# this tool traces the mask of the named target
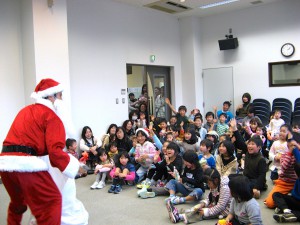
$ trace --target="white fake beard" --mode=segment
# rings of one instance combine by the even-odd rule
[[[53,104],[54,106],[55,112],[62,121],[64,125],[66,133],[66,138],[72,138],[76,139],[75,131],[73,123],[71,117],[71,115],[65,104],[63,100],[60,99],[56,99]]]

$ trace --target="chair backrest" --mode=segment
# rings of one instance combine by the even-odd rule
[[[285,106],[291,110],[292,112],[292,103],[289,99],[281,98],[276,98],[273,100],[272,107],[272,111],[279,106]]]
[[[265,99],[254,99],[253,101],[253,105],[256,106],[261,106],[267,109],[269,109],[270,112],[271,110],[271,105],[269,101]]]
[[[289,99],[281,98],[277,98],[273,100],[272,107],[272,112],[273,114],[275,110],[280,110],[281,112],[281,117],[285,122],[287,124],[291,124],[292,116],[292,103]]]
[[[294,114],[292,120],[292,125],[299,125],[300,127],[300,114]]]
[[[300,98],[297,98],[294,103],[294,111],[299,110],[300,110]]]
[[[253,102],[254,114],[260,118],[261,120],[263,125],[265,126],[269,123],[270,119],[271,109],[271,105],[269,101],[265,99],[254,99]]]

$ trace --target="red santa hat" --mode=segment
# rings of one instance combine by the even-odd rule
[[[36,99],[40,98],[44,98],[48,96],[51,96],[59,92],[63,91],[63,87],[61,84],[54,80],[49,78],[45,78],[47,79],[42,79],[36,87],[34,91],[31,95],[32,98]]]
[[[142,128],[138,128],[136,131],[136,136],[138,132],[141,131],[144,133],[145,133],[146,136],[149,137],[149,133],[148,129]]]

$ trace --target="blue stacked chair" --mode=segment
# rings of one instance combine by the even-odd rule
[[[265,99],[254,99],[253,101],[253,105],[255,116],[257,116],[261,119],[263,126],[267,126],[265,125],[269,124],[271,111],[271,105],[269,101]]]
[[[294,103],[294,109],[292,119],[292,125],[299,125],[300,127],[300,98],[297,98]]]
[[[285,122],[285,123],[289,125],[291,124],[292,116],[292,103],[289,99],[281,98],[276,98],[273,100],[272,107],[272,112],[273,114],[276,109],[281,111],[281,117]]]

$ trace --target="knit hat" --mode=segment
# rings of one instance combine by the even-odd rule
[[[205,137],[207,138],[208,135],[213,136],[214,136],[217,141],[219,138],[219,136],[217,132],[213,130],[211,131],[209,131],[206,135]]]
[[[49,78],[45,78],[47,79],[42,79],[36,87],[34,91],[31,95],[31,97],[35,99],[42,98],[53,95],[64,90],[61,84],[54,80]]]
[[[141,131],[148,137],[149,137],[149,131],[147,129],[143,128],[138,128],[136,131],[136,136],[140,130]]]

